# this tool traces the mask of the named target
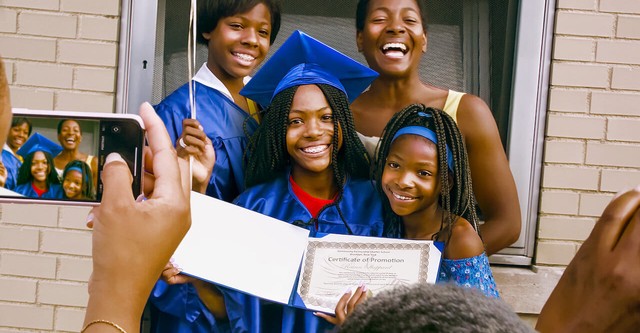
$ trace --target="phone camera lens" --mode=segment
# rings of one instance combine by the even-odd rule
[[[112,133],[116,134],[120,133],[120,129],[121,130],[119,126],[113,126],[111,129]]]

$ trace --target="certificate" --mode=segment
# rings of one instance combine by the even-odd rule
[[[415,241],[339,235],[330,235],[323,238],[309,240],[303,259],[297,291],[306,308],[318,311],[333,313],[337,303],[345,292],[358,286],[364,284],[370,294],[374,295],[384,290],[400,285],[406,285],[421,282],[434,283],[437,276],[440,257],[440,250],[436,248],[432,241]]]

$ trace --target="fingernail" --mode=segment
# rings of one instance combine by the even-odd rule
[[[119,153],[117,153],[113,152],[115,153],[110,153],[107,157],[105,161],[105,166],[112,162],[118,161],[121,162],[125,162],[124,160]]]
[[[200,125],[198,126],[199,130],[203,131],[203,127]]]
[[[169,262],[173,264],[175,260],[172,256],[169,261]]]
[[[141,202],[147,200],[147,199],[144,194],[140,194],[136,199],[136,202]]]
[[[86,220],[86,224],[88,228],[92,228],[93,226],[94,214],[91,212],[87,215]]]
[[[367,286],[364,284],[362,284],[362,292],[365,292],[367,290]]]

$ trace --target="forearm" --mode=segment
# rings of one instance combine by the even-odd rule
[[[486,219],[484,224],[480,225],[480,232],[485,248],[486,255],[491,255],[513,244],[520,237],[520,218],[518,217],[515,222],[507,218],[501,219]]]
[[[100,282],[92,282],[88,304],[86,310],[83,327],[97,320],[102,320],[111,322],[118,325],[127,332],[140,332],[140,320],[147,298],[144,293],[134,288],[129,289],[105,284],[105,287],[99,286]],[[118,330],[112,325],[105,323],[96,323],[89,326],[84,332],[117,332]]]
[[[197,280],[192,283],[196,290],[201,301],[207,308],[217,320],[228,320],[224,298],[222,294],[216,286],[212,284],[199,280]]]

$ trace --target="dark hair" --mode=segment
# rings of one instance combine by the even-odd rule
[[[388,237],[404,237],[404,227],[401,218],[393,212],[382,188],[381,179],[392,143],[392,139],[397,131],[408,126],[422,126],[432,130],[437,135],[438,168],[440,177],[441,189],[439,203],[445,212],[443,215],[440,230],[434,235],[434,239],[440,239],[444,230],[447,241],[449,239],[454,221],[460,216],[468,220],[478,232],[478,218],[476,212],[476,204],[474,199],[466,149],[464,143],[463,138],[454,120],[446,112],[419,104],[414,104],[407,107],[393,117],[384,129],[378,150],[378,155],[374,168],[373,174],[379,194],[383,197],[383,207],[385,224],[383,234]],[[448,170],[446,146],[450,148],[453,160],[453,171],[443,172],[443,170]]]
[[[18,185],[29,183],[33,180],[33,176],[31,170],[34,154],[39,151],[35,151],[25,156],[23,164],[19,167],[16,183]],[[49,172],[46,180],[47,184],[61,184],[57,174],[53,161],[51,154],[45,151],[40,151],[44,154],[49,168]]]
[[[207,45],[208,41],[201,34],[208,33],[215,29],[220,19],[247,12],[260,3],[264,4],[269,10],[271,14],[271,27],[270,44],[273,44],[279,31],[281,22],[281,5],[280,0],[204,0],[199,2],[197,21],[197,42],[201,44]]]
[[[383,291],[359,305],[354,310],[344,323],[338,332],[345,333],[370,333],[403,332],[407,333],[472,332],[497,332],[522,333],[535,331],[520,319],[512,309],[502,300],[488,297],[473,288],[465,288],[451,284],[432,284],[420,283],[411,285],[402,285]]]
[[[289,112],[298,86],[294,86],[286,89],[277,94],[268,108],[263,110],[261,125],[250,139],[246,152],[245,184],[247,188],[273,179],[275,174],[285,171],[289,163],[289,157],[286,147],[286,136]],[[331,162],[334,173],[334,179],[340,191],[344,188],[345,177],[348,175],[354,178],[368,178],[369,159],[362,143],[358,138],[356,133],[353,119],[345,93],[335,87],[324,84],[317,84],[325,96],[333,112],[334,126],[333,146]],[[342,129],[342,148],[338,146],[338,132]]]
[[[80,134],[82,134],[82,128],[77,120],[68,118],[67,119],[63,119],[58,122],[57,129],[57,134],[60,134],[63,124],[68,121],[72,121],[77,123],[80,131]]]
[[[359,0],[357,4],[356,15],[356,30],[359,32],[363,30],[365,24],[366,18],[368,11],[368,7],[371,0]],[[418,6],[424,31],[427,32],[427,25],[428,19],[426,7],[426,0],[415,0]]]
[[[82,161],[78,160],[75,160],[68,162],[64,169],[62,179],[62,183],[64,183],[64,179],[71,168],[78,168],[81,170],[82,178],[82,182],[81,193],[85,199],[95,199],[95,194],[93,184],[92,172],[88,164]],[[64,193],[64,194],[66,198],[66,193]]]
[[[32,130],[32,125],[28,118],[22,117],[13,117],[11,125],[11,128],[25,124],[27,124],[29,129],[28,130],[28,134],[30,137]]]

